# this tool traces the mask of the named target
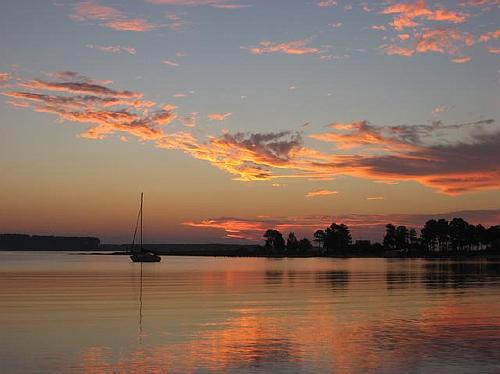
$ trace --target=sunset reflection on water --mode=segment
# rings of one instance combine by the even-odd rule
[[[140,265],[129,263],[125,256],[78,256],[63,254],[5,254],[0,264],[0,325],[2,333],[0,356],[3,373],[46,372],[102,373],[269,372],[398,373],[499,373],[500,339],[500,263],[482,260],[462,262],[445,261],[364,259],[285,259],[281,260],[186,257],[166,257],[162,263],[143,265],[142,308],[140,302]]]

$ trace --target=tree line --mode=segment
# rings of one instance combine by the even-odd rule
[[[392,224],[387,224],[384,238],[382,243],[371,243],[366,240],[359,240],[354,243],[348,226],[344,223],[339,224],[333,223],[325,229],[315,231],[313,236],[317,246],[313,247],[311,242],[306,238],[298,240],[294,232],[289,232],[286,242],[280,230],[268,229],[263,236],[265,240],[263,250],[270,254],[301,254],[319,252],[326,255],[341,254],[363,254],[382,255],[388,252],[395,252],[412,254],[467,252],[500,249],[500,224],[487,228],[480,224],[476,225],[470,224],[462,218],[454,218],[449,221],[445,219],[429,219],[420,230],[420,236],[415,228],[409,228],[403,225],[396,226]]]

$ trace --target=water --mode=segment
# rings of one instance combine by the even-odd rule
[[[0,373],[270,373],[500,373],[500,262],[477,260],[472,261],[371,259],[275,259],[184,257],[164,257],[161,264],[143,264],[141,293],[141,264],[132,264],[126,256],[85,256],[62,253],[0,253]]]

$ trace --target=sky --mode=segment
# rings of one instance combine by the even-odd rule
[[[96,235],[104,242],[119,243],[131,240],[141,191],[145,193],[144,229],[146,242],[185,243],[220,242],[248,243],[261,241],[267,227],[312,238],[313,232],[334,222],[348,224],[355,239],[380,240],[386,222],[419,228],[429,218],[461,216],[473,223],[500,224],[499,37],[500,0],[423,1],[187,0],[82,1],[4,0],[0,5],[0,184],[1,195],[0,232],[64,235]]]

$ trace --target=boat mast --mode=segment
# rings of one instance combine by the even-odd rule
[[[140,213],[140,244],[141,252],[143,249],[143,192],[141,192],[141,196]]]

